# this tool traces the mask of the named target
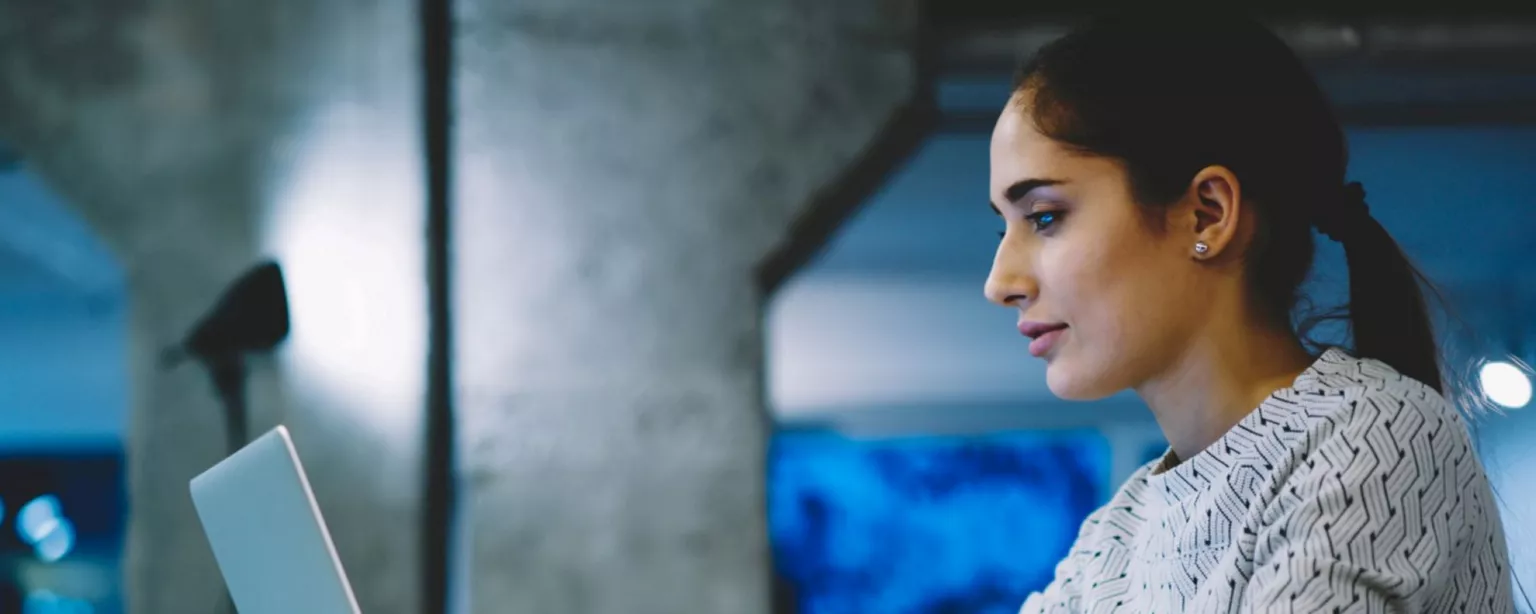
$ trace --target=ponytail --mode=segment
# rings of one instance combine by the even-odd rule
[[[1395,240],[1369,213],[1363,189],[1359,183],[1349,183],[1340,201],[1318,209],[1316,222],[1319,231],[1344,246],[1349,282],[1348,318],[1354,341],[1354,351],[1358,356],[1381,360],[1401,373],[1424,383],[1439,392],[1444,393],[1437,346],[1421,283],[1425,278],[1408,260]]]

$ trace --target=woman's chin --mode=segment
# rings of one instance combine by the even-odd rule
[[[1101,399],[1112,395],[1115,391],[1105,389],[1103,378],[1073,369],[1070,362],[1057,359],[1049,363],[1046,372],[1046,383],[1052,394],[1061,399],[1072,401],[1088,401]]]

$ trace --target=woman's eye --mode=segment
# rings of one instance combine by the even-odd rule
[[[1045,231],[1059,221],[1060,213],[1053,211],[1045,211],[1031,214],[1025,217],[1033,227],[1036,232]]]

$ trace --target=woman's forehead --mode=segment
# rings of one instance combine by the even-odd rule
[[[1022,178],[1033,177],[1061,177],[1083,169],[1084,157],[1073,154],[1051,139],[1039,133],[1025,114],[1011,105],[999,119],[994,129],[990,146],[992,183],[995,191]]]

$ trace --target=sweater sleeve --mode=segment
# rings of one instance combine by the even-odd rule
[[[1082,611],[1082,586],[1085,568],[1093,559],[1095,552],[1089,547],[1106,508],[1100,508],[1089,515],[1084,521],[1067,556],[1056,565],[1053,580],[1043,589],[1030,595],[1019,610],[1019,614],[1075,614]]]
[[[1417,399],[1363,396],[1348,402],[1361,414],[1306,435],[1315,441],[1306,455],[1295,459],[1290,476],[1278,486],[1278,495],[1266,509],[1255,539],[1253,575],[1244,594],[1244,612],[1268,613],[1315,612],[1403,612],[1448,611],[1471,604],[1477,612],[1482,599],[1492,594],[1483,586],[1441,586],[1456,568],[1485,564],[1487,560],[1467,554],[1493,534],[1486,530],[1492,508],[1487,481],[1462,424],[1451,412],[1438,395]],[[1506,570],[1488,567],[1483,581],[1492,582]],[[1455,603],[1427,602],[1430,597],[1457,594]]]

